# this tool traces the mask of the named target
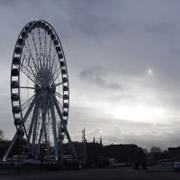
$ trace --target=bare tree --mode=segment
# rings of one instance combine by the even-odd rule
[[[150,150],[151,153],[161,153],[162,152],[161,148],[156,146],[152,146]]]
[[[148,154],[148,151],[145,147],[143,150],[145,154]]]
[[[0,141],[4,140],[4,134],[3,130],[0,130]]]

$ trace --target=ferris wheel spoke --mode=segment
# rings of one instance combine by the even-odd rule
[[[34,78],[34,76],[30,70],[29,72],[29,68],[28,70],[23,64],[20,64],[20,71],[24,73],[22,74],[25,74],[28,78],[29,79],[34,83],[35,83],[35,81],[31,76],[31,74]]]
[[[50,65],[51,53],[52,43],[52,39],[50,37],[50,43],[48,55],[49,67],[50,70]]]
[[[57,92],[55,94],[59,97],[63,99],[63,95]]]
[[[39,93],[39,94],[34,95],[36,94],[34,94],[24,102],[21,106],[22,111],[24,111],[28,106],[29,105],[34,101],[38,101],[41,96],[42,98],[43,93]]]
[[[58,100],[56,96],[56,100],[58,104],[58,106],[61,108],[59,109],[63,109],[63,107],[59,101]]]
[[[30,33],[32,37],[33,42],[36,53],[36,59],[39,60],[40,58],[39,59],[39,54],[37,48],[37,46],[35,40],[34,34],[31,30],[31,33]],[[38,69],[40,69],[38,61],[37,62]]]
[[[50,58],[51,63],[50,64],[50,70],[51,74],[53,71],[55,60],[56,54],[55,50],[54,53],[52,57],[53,58]],[[56,66],[55,65],[55,67],[56,67]]]
[[[57,71],[57,67],[53,74],[53,82],[55,82],[58,78],[61,73],[60,70],[60,66]]]
[[[38,89],[34,87],[22,86],[21,86],[18,88],[25,89],[34,89],[32,90]]]
[[[45,34],[44,35],[44,49],[43,58],[45,62],[45,68],[48,68],[48,64],[47,55],[47,43],[46,34],[46,30],[44,30]]]
[[[23,54],[23,59],[25,59],[26,60],[26,63],[27,63],[26,66],[25,65],[21,63],[21,66],[23,66],[28,71],[29,74],[31,74],[32,77],[33,77],[33,79],[36,79],[36,74],[37,74],[37,72],[36,69],[33,69],[32,65],[30,63],[31,56],[29,56],[28,58],[26,58],[26,55]],[[25,67],[27,66],[28,68]],[[32,79],[32,78],[31,79]],[[34,80],[35,81],[35,80]]]
[[[40,61],[41,63],[41,70],[44,66],[44,61],[42,57],[43,57],[43,52],[42,43],[41,36],[40,29],[38,26],[38,34],[39,44],[39,48],[40,56],[42,61]]]
[[[53,67],[51,73],[52,71],[53,81],[54,82],[55,82],[57,78],[58,75],[60,75],[61,71],[60,72],[61,69],[59,65],[59,62],[57,61],[53,70]],[[56,77],[55,74],[58,74]]]
[[[21,86],[18,88],[23,89],[29,89],[41,91],[41,96],[43,92],[43,91],[40,90],[46,90],[46,88],[35,87]]]
[[[37,101],[39,97],[37,98],[35,97],[30,104],[30,105],[27,110],[23,118],[23,126],[25,124],[31,112]],[[25,125],[24,128],[26,131]],[[28,140],[28,136],[27,134],[27,138]]]
[[[29,64],[30,65],[28,65],[33,75],[34,79],[36,79],[36,73],[37,75],[36,69],[34,73],[33,67]],[[29,60],[28,63],[30,61],[30,57],[29,56]]]
[[[55,84],[56,87],[62,85],[63,82],[58,82],[60,83]]]
[[[29,54],[29,57],[28,58],[30,59],[28,60],[28,65],[29,65],[30,61],[31,58],[32,58],[33,65],[35,70],[35,73],[34,73],[34,71],[32,70],[33,71],[33,74],[37,74],[37,72],[39,71],[39,69],[37,69],[38,67],[37,64],[35,62],[36,61],[32,53],[32,51],[28,39],[26,39],[27,45],[25,44],[25,47],[27,50]],[[30,66],[33,69],[32,67]],[[28,47],[27,46],[28,45]],[[30,57],[31,57],[31,58]]]
[[[59,103],[55,96],[54,97],[54,103],[57,110],[59,116],[63,125],[65,125],[65,122],[64,124],[62,113],[59,107]]]
[[[61,108],[59,109],[63,109],[63,100],[62,102],[63,99],[61,95],[61,97],[57,95],[55,93],[55,98],[57,102],[59,107]],[[60,99],[57,98],[59,97]]]
[[[36,95],[32,95],[29,99],[28,97],[28,101],[27,99],[21,106],[21,110],[24,111],[28,106],[31,102],[35,96]]]
[[[30,55],[30,56],[32,58],[33,65],[36,73],[36,75],[39,70],[39,68],[38,68],[38,63],[36,63],[37,61],[35,60],[35,57],[34,57],[35,55],[33,55],[32,51],[33,52],[29,43],[29,41],[27,37],[26,41],[28,46],[28,49],[27,46],[26,47]],[[36,58],[37,58],[37,51],[36,51],[36,48],[35,51],[36,51],[36,53],[35,54],[36,54]],[[34,42],[34,41],[33,41]],[[26,45],[26,44],[25,45]]]
[[[29,115],[32,110],[33,106],[34,106],[36,101],[37,101],[37,98],[35,96],[31,103],[27,111],[26,110],[26,114],[25,114],[23,119],[23,123],[25,123]]]
[[[48,57],[49,59],[51,55],[52,45],[52,39],[50,37],[50,43],[48,53]]]
[[[56,97],[54,95],[54,100],[57,111],[59,116],[61,120],[62,122],[63,120],[62,112],[61,112],[62,106]],[[59,108],[60,106],[61,108],[61,109]],[[57,109],[58,108],[60,109]]]

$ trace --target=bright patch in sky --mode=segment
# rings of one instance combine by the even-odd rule
[[[163,108],[157,107],[152,107],[147,105],[143,105],[139,104],[140,105],[134,105],[122,106],[124,105],[115,108],[112,112],[113,112],[113,118],[127,120],[139,122],[149,122],[153,123],[157,121],[159,122],[163,120],[165,117],[165,112]]]
[[[150,67],[147,71],[147,73],[150,77],[153,73],[152,68],[151,70]]]

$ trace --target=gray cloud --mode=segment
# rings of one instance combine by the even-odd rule
[[[174,49],[173,49],[169,52],[172,53],[174,55],[175,55],[179,56],[180,54],[180,48],[176,48]]]
[[[74,31],[69,34],[74,33],[72,34],[77,33],[78,35],[85,36],[89,38],[98,38],[98,39],[103,37],[106,35],[116,32],[124,32],[125,28],[126,28],[124,23],[121,19],[120,17],[115,16],[112,12],[112,11],[117,12],[122,9],[122,8],[124,4],[124,0],[118,1],[114,1],[116,2],[112,3],[107,0],[102,1],[102,0],[97,1],[93,0],[89,2],[90,1],[86,1],[80,0],[77,2],[70,0],[66,1],[53,1],[53,2],[55,6],[63,9],[64,8],[66,9],[66,13],[68,17],[65,22],[62,17],[56,17],[55,22],[56,23],[61,25],[65,25],[60,28],[65,32],[63,33],[67,33],[67,30]],[[58,25],[57,28],[59,28]],[[66,27],[66,32],[65,30]]]
[[[108,31],[114,31],[116,28],[118,31],[122,31],[122,28],[118,25],[120,25],[113,16],[111,11],[112,9],[116,11],[120,10],[122,8],[123,4],[124,1],[121,1],[112,3],[106,0],[105,1],[99,0],[101,1],[96,1],[94,0],[90,2],[81,0],[80,3],[79,3],[72,1],[68,1],[68,3],[71,9],[70,14],[73,17],[71,22],[70,23],[74,28],[78,28],[80,31],[85,33],[88,35],[100,35],[105,33]],[[81,15],[84,14],[84,16]]]
[[[154,23],[146,25],[145,26],[145,30],[146,28],[147,32],[156,33],[160,35],[163,34],[173,33],[173,32],[175,28],[175,24],[171,22],[157,22],[159,23]]]
[[[101,67],[99,66],[95,66],[86,70],[84,70],[79,74],[80,78],[81,78],[90,82],[94,83],[100,87],[104,88],[117,89],[121,89],[121,86],[117,83],[113,82],[109,82],[103,78],[104,74],[104,73]]]
[[[0,2],[2,6],[12,7],[17,5],[24,2],[22,1],[24,0],[12,0],[14,1],[8,0],[1,0],[1,2]]]

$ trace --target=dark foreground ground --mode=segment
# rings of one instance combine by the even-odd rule
[[[26,171],[21,171],[19,174],[14,172],[4,174],[0,174],[0,180],[180,180],[180,172],[174,172],[172,167],[153,166],[155,167],[150,167],[146,170],[135,170],[132,168],[127,167],[123,167],[108,169],[87,169],[77,170],[69,170],[47,171],[38,171],[33,170],[25,172]]]

